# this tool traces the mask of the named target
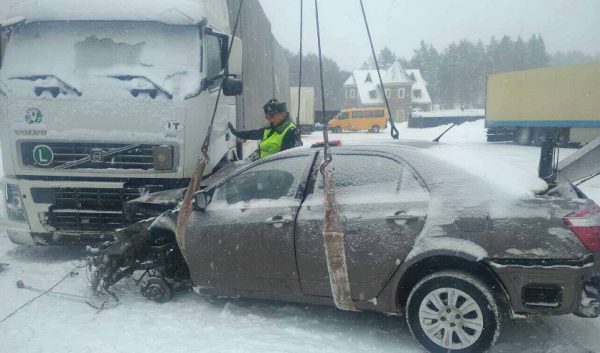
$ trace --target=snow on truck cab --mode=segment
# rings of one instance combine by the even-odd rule
[[[226,129],[229,122],[236,124],[236,95],[241,94],[242,44],[240,39],[230,36],[229,10],[225,0],[176,0],[166,1],[130,0],[126,5],[116,0],[37,0],[17,3],[11,7],[7,20],[1,22],[0,113],[0,136],[4,174],[0,184],[5,194],[1,199],[0,222],[13,242],[23,244],[45,244],[69,241],[78,236],[87,239],[100,238],[125,224],[122,208],[125,201],[139,197],[143,187],[157,190],[185,185],[193,170],[209,125],[221,82],[225,80],[213,131],[208,170],[235,151],[236,142]],[[228,58],[228,49],[232,40],[233,44]]]

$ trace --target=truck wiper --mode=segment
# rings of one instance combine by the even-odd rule
[[[141,79],[146,81],[153,85],[155,90],[160,92],[170,99],[172,99],[173,95],[165,89],[160,86],[147,77],[140,75],[115,75],[111,76],[107,76],[121,81],[131,81],[135,79]],[[139,93],[148,93],[148,90],[140,89],[132,89],[131,92],[136,98]],[[152,97],[153,98],[156,96]]]
[[[59,82],[63,86],[62,88],[72,92],[81,97],[82,93],[71,85],[66,82],[55,75],[45,74],[40,75],[22,76],[10,78],[12,80],[23,80],[30,81],[34,82],[40,80],[44,80],[52,78]],[[44,89],[50,90],[50,87],[46,88],[47,87],[40,87],[40,89],[36,90],[36,94],[41,95]],[[53,92],[53,96],[56,97],[59,92]]]

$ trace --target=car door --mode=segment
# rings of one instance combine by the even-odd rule
[[[207,191],[210,202],[204,211],[193,211],[186,233],[187,259],[194,282],[197,286],[213,289],[224,292],[238,292],[299,293],[299,283],[294,250],[294,224],[302,199],[310,168],[314,159],[314,152],[308,151],[305,155],[269,159],[256,164]]]
[[[367,300],[375,297],[411,249],[416,237],[421,233],[427,214],[429,193],[421,180],[408,165],[389,155],[350,152],[335,154],[331,166],[336,182],[336,197],[342,219],[347,265],[352,295],[355,300]],[[307,196],[298,215],[296,235],[296,252],[303,294],[332,297],[323,242],[323,187],[322,176],[314,175],[315,181],[309,188]]]
[[[364,123],[364,112],[362,111],[353,111],[352,114],[351,120],[349,121],[349,125],[348,129],[354,131],[361,130],[361,127]]]

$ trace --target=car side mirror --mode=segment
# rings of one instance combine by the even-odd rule
[[[238,96],[242,94],[243,92],[243,84],[241,80],[236,79],[229,77],[225,77],[223,83],[223,94],[226,96]]]
[[[204,212],[205,212],[206,209],[209,203],[208,194],[204,191],[200,191],[194,194],[194,203],[193,207],[195,211]]]

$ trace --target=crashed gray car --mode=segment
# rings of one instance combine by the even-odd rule
[[[585,318],[599,317],[600,263],[600,208],[575,187],[567,184],[539,194],[514,194],[424,151],[429,143],[373,146],[347,146],[333,148],[333,161],[328,167],[334,173],[336,198],[342,222],[346,273],[331,272],[324,246],[324,189],[319,167],[322,162],[322,149],[294,149],[251,164],[228,169],[208,181],[206,187],[195,195],[194,209],[186,229],[182,248],[193,287],[200,294],[268,299],[335,306],[340,293],[333,289],[336,281],[348,281],[353,310],[406,316],[410,329],[418,341],[430,352],[481,352],[490,348],[499,335],[503,316],[519,318],[537,314],[557,315],[574,313]],[[159,235],[159,246],[175,242],[176,210],[149,222],[149,234]],[[143,287],[147,296],[160,299],[164,287],[156,279]]]

